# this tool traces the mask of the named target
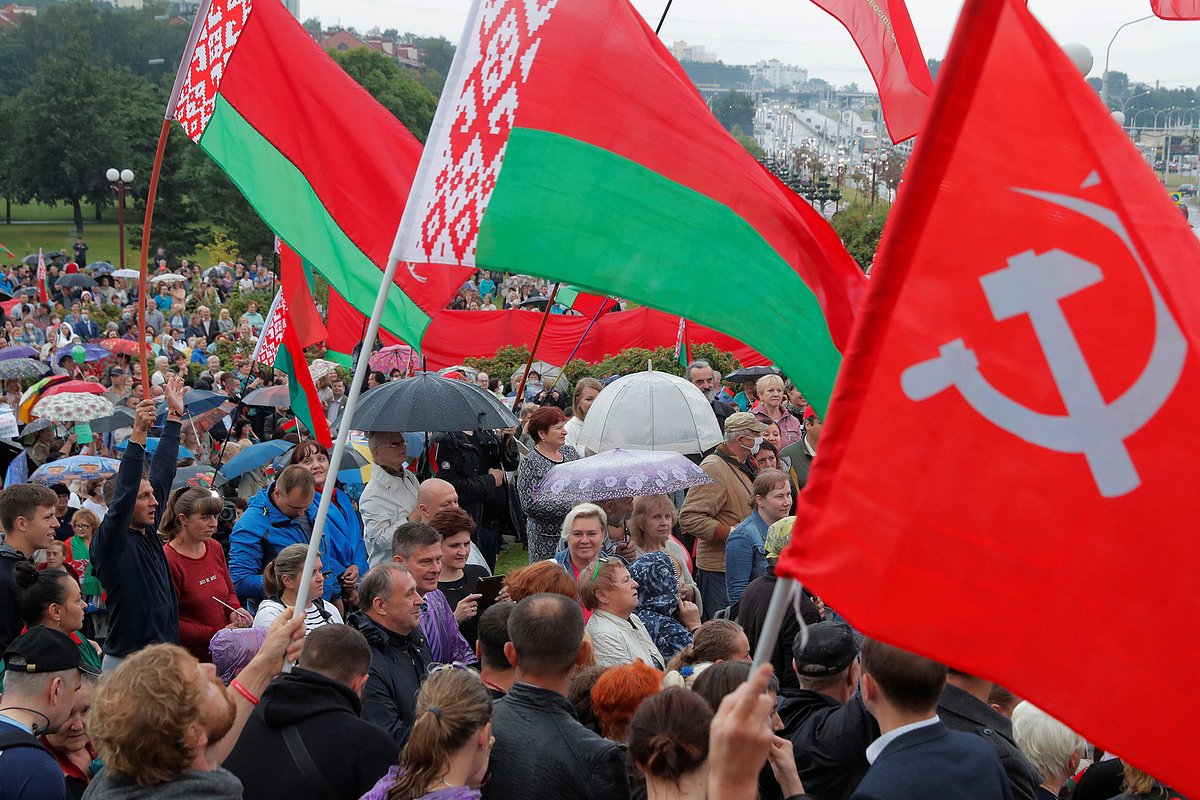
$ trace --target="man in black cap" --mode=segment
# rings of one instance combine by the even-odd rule
[[[823,800],[844,800],[850,797],[870,766],[866,756],[866,747],[880,735],[879,725],[867,710],[856,690],[861,673],[858,638],[846,624],[834,621],[825,621],[808,626],[809,640],[802,648],[799,635],[793,641],[793,666],[801,689],[782,699],[779,712],[786,728],[780,734],[792,742],[798,770],[806,791]]]
[[[4,692],[0,706],[0,797],[57,800],[65,799],[66,789],[63,774],[54,757],[44,749],[37,736],[57,731],[69,718],[72,712],[75,692],[80,686],[80,662],[78,648],[66,634],[38,625],[15,639],[3,654],[6,665]]]

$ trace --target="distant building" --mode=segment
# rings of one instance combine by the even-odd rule
[[[0,9],[0,28],[9,27],[20,27],[22,16],[37,16],[37,11],[36,7],[28,6],[21,6],[14,3],[10,3]]]
[[[808,82],[808,73],[806,69],[799,67],[782,63],[777,59],[772,59],[768,61],[761,61],[748,67],[752,80],[753,89],[762,90],[769,90],[794,92],[803,90]]]
[[[681,62],[710,63],[717,63],[718,59],[716,55],[708,52],[703,45],[689,45],[686,41],[678,40],[673,43],[671,47],[671,52],[677,61]]]
[[[144,0],[110,0],[113,6],[117,8],[140,10],[144,8]]]
[[[359,47],[364,47],[381,52],[391,57],[403,66],[418,68],[424,67],[422,54],[418,48],[408,43],[397,43],[391,40],[375,37],[361,38],[345,30],[340,30],[322,35],[319,42],[323,48],[343,52]]]

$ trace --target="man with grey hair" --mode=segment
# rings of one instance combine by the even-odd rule
[[[752,457],[759,449],[766,426],[749,412],[736,412],[726,420],[723,443],[701,462],[700,467],[714,482],[693,488],[689,491],[680,513],[680,530],[697,538],[696,576],[703,600],[705,614],[711,616],[728,605],[725,570],[725,544],[731,530],[750,515],[754,481],[756,473]]]
[[[1041,782],[1036,795],[1038,800],[1057,798],[1061,790],[1076,772],[1085,753],[1086,739],[1026,700],[1017,705],[1012,714],[1012,725],[1015,742],[1039,775]]]
[[[390,560],[392,556],[392,536],[398,527],[408,521],[418,504],[419,481],[414,473],[407,469],[408,457],[406,441],[402,432],[370,432],[367,437],[374,464],[371,476],[359,500],[359,509],[364,521],[364,536],[369,563],[373,567]]]
[[[720,382],[720,375],[707,360],[699,359],[690,363],[686,368],[684,377],[701,391],[709,402],[720,427],[724,431],[725,423],[729,416],[737,410],[732,404],[723,402],[716,397]]]
[[[350,614],[346,622],[364,635],[371,650],[371,664],[362,694],[362,717],[391,734],[398,745],[405,745],[415,721],[416,697],[433,661],[426,639],[419,628],[423,601],[413,576],[403,564],[388,562],[371,568],[359,586],[360,611]]]

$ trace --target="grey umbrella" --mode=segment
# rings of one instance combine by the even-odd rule
[[[386,383],[363,394],[351,424],[354,429],[366,431],[436,432],[441,431],[491,430],[517,426],[518,420],[495,396],[470,382],[445,378],[433,373],[421,373],[413,377]]]
[[[117,407],[112,415],[95,420],[90,423],[92,431],[98,433],[111,432],[121,428],[132,427],[134,416],[133,410],[127,407]]]
[[[70,288],[77,287],[87,289],[98,287],[97,281],[90,276],[80,273],[70,273],[62,276],[58,278],[55,284],[56,287]]]
[[[732,372],[723,378],[724,381],[735,383],[751,381],[767,375],[781,375],[781,371],[777,368],[772,366],[754,366],[739,369]]]

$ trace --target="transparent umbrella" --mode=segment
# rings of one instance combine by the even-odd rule
[[[711,405],[700,390],[683,378],[656,371],[645,371],[619,378],[600,392],[588,412],[579,437],[579,444],[596,453],[620,447],[629,450],[668,450],[686,454],[702,453],[721,443],[722,435]]]

